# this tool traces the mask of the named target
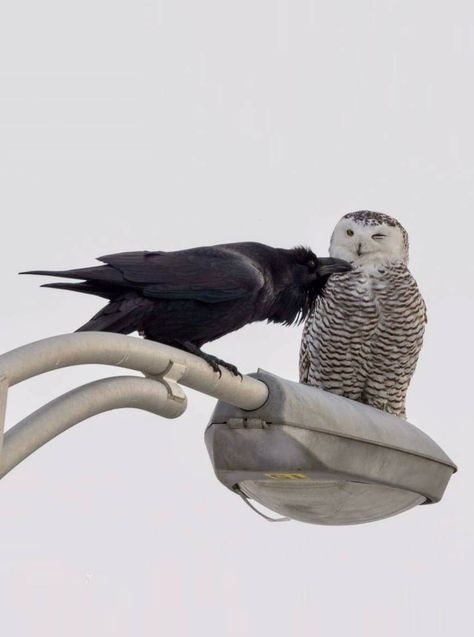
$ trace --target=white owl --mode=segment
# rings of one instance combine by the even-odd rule
[[[345,215],[336,226],[330,241],[330,256],[347,260],[354,266],[352,272],[331,275],[304,327],[300,355],[300,381],[369,405],[405,418],[405,396],[421,350],[426,320],[425,304],[415,281],[407,267],[409,246],[407,233],[397,220],[385,214],[367,211],[359,211]]]

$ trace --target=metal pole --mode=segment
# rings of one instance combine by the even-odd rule
[[[146,410],[167,418],[175,418],[184,413],[187,405],[186,401],[177,401],[170,397],[165,386],[153,380],[143,378],[126,376],[106,378],[81,386],[46,404],[7,431],[4,438],[3,452],[0,457],[0,478],[28,456],[47,442],[74,425],[95,415],[114,409],[129,407]]]
[[[6,376],[10,387],[26,379],[45,372],[73,365],[90,364],[106,364],[140,371],[146,375],[159,378],[169,372],[172,381],[174,372],[179,371],[178,377],[173,379],[181,384],[247,410],[255,409],[263,405],[268,397],[268,389],[263,382],[247,376],[240,378],[223,368],[221,377],[202,359],[194,355],[175,348],[136,337],[104,332],[84,332],[50,337],[15,349],[0,356],[0,375]]]
[[[50,337],[15,349],[0,356],[0,478],[42,445],[70,427],[96,414],[122,407],[137,407],[168,418],[177,417],[185,411],[187,403],[182,384],[246,410],[253,410],[263,405],[269,396],[266,383],[247,376],[239,377],[223,368],[220,376],[201,358],[178,349],[154,342],[118,334],[98,332],[86,332]],[[149,378],[133,377],[117,377],[102,379],[75,389],[52,401],[34,412],[4,434],[4,443],[2,451],[3,428],[8,388],[36,375],[69,366],[83,364],[106,364],[139,371]]]
[[[3,435],[5,418],[8,388],[8,380],[5,376],[0,373],[0,458],[2,451]]]

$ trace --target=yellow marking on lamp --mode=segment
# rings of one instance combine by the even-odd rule
[[[308,476],[301,473],[265,473],[266,477],[277,480],[309,480]]]

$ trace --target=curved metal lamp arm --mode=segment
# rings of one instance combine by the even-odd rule
[[[77,388],[51,401],[31,414],[5,433],[3,451],[0,457],[0,478],[28,456],[47,442],[69,428],[91,417],[110,410],[122,408],[139,408],[167,418],[176,418],[186,411],[187,400],[179,401],[171,399],[165,386],[153,380],[131,376],[105,378],[92,382]]]
[[[55,336],[23,346],[0,356],[0,478],[45,443],[68,428],[96,414],[122,407],[137,407],[168,418],[180,416],[186,409],[186,397],[178,382],[246,410],[256,409],[264,404],[269,396],[266,384],[249,376],[237,377],[224,368],[221,376],[199,357],[162,344],[133,337],[109,333],[89,332]],[[2,452],[2,436],[8,388],[38,374],[68,366],[81,364],[107,364],[139,371],[149,377],[112,377],[93,382],[73,390],[43,406],[6,432]]]
[[[265,383],[246,376],[240,379],[224,368],[221,376],[213,370],[206,361],[194,355],[169,346],[135,337],[103,332],[83,332],[50,337],[15,349],[0,356],[0,376],[6,376],[10,387],[26,379],[45,372],[68,366],[86,364],[106,364],[135,370],[158,378],[170,371],[170,367],[180,366],[179,383],[247,410],[256,409],[264,403],[269,395]]]

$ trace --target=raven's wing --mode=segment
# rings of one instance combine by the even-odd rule
[[[159,299],[188,299],[211,303],[217,303],[242,298],[259,290],[265,283],[264,275],[253,260],[231,249],[215,246],[172,252],[131,252],[114,254],[100,257],[99,260],[120,273],[124,281],[129,283],[131,288],[140,289],[144,296]]]

